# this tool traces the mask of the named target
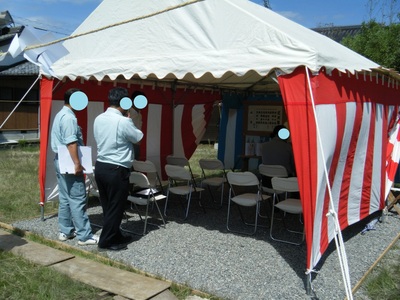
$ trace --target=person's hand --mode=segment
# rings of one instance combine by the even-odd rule
[[[76,163],[75,166],[75,174],[76,176],[80,176],[83,175],[83,171],[86,169],[81,165],[80,161],[79,163]]]

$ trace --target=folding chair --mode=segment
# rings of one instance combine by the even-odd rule
[[[144,221],[144,226],[143,233],[139,235],[145,235],[147,232],[147,223],[156,226],[160,226],[153,223],[148,222],[149,212],[149,208],[150,204],[154,204],[158,212],[164,228],[166,225],[160,209],[157,202],[166,198],[166,196],[159,193],[157,195],[156,191],[145,174],[135,171],[131,173],[129,180],[135,187],[143,189],[131,195],[129,195],[127,199],[129,201],[134,205],[137,211],[141,221]],[[138,209],[137,205],[142,206],[146,206],[145,214],[143,219],[139,209]],[[138,233],[124,229],[123,230],[134,234],[138,234]]]
[[[88,184],[87,193],[87,197],[93,196],[99,198],[100,200],[100,196],[96,181],[95,182],[94,173],[88,173],[90,174],[86,174],[87,179],[86,182],[87,186]]]
[[[100,199],[100,195],[99,192],[95,178],[94,173],[88,173],[87,175],[86,173],[86,179],[87,191],[86,202],[88,207],[88,205],[89,197],[92,196],[97,197],[101,205]],[[102,225],[101,225],[91,222],[91,225],[95,227],[102,228]]]
[[[144,161],[134,160],[133,163],[133,169],[136,171],[146,174],[147,177],[150,183],[154,188],[159,189],[161,190],[162,194],[165,194],[164,189],[164,187],[168,185],[168,181],[162,181],[159,175],[156,167],[153,162],[152,162],[148,160]]]
[[[193,173],[188,159],[184,157],[171,155],[168,155],[166,158],[167,164],[170,165],[175,165],[184,167],[188,168],[188,169],[193,180],[194,185],[196,186],[196,178],[200,177],[198,176],[200,175],[196,174]]]
[[[169,180],[167,195],[165,203],[164,211],[164,215],[167,216],[167,208],[170,194],[175,194],[180,196],[184,196],[187,203],[185,215],[183,220],[187,219],[189,211],[192,194],[195,193],[200,192],[204,190],[203,188],[196,187],[193,177],[191,175],[189,170],[182,166],[176,165],[170,165],[165,165],[165,170]]]
[[[243,172],[227,172],[227,179],[230,187],[229,192],[227,223],[226,227],[228,231],[234,232],[242,234],[252,235],[256,233],[257,228],[258,224],[258,218],[260,210],[260,203],[264,200],[270,197],[270,196],[263,197],[261,190],[261,186],[259,180],[256,175],[248,171]],[[252,232],[232,230],[229,226],[231,206],[232,202],[238,205],[239,210],[242,221],[247,225],[254,225],[254,229]],[[240,206],[247,207],[255,206],[255,217],[253,224],[246,223],[240,209]],[[245,192],[239,193],[235,192],[235,189],[243,188],[246,190],[252,187],[257,193],[244,191]]]
[[[400,203],[400,188],[395,188],[397,187],[392,186],[386,200],[386,204],[387,211],[391,211],[389,210],[393,209],[398,213],[396,214],[400,215],[400,206],[397,204]]]
[[[286,178],[289,176],[285,167],[281,165],[272,165],[260,164],[259,167],[259,173],[264,176],[266,177],[267,181],[272,179],[273,177],[277,177]],[[262,185],[262,190],[267,193],[272,195],[276,193],[276,192],[269,183],[270,182],[267,182]]]
[[[304,240],[304,227],[302,232],[287,229],[285,222],[284,225],[286,230],[290,232],[303,235],[300,242],[295,242],[287,240],[275,238],[273,235],[273,231],[274,219],[275,208],[280,209],[284,214],[282,220],[284,223],[285,214],[288,213],[293,214],[297,214],[301,216],[302,212],[302,207],[301,200],[296,198],[286,197],[282,200],[276,203],[276,199],[279,197],[274,197],[273,200],[272,214],[271,218],[270,235],[271,239],[277,241],[291,244],[296,245],[300,245]],[[297,177],[282,178],[276,177],[271,178],[272,188],[275,190],[281,191],[287,194],[293,192],[299,192],[298,183]]]
[[[259,172],[261,176],[262,174],[262,191],[268,195],[272,195],[273,199],[274,202],[276,195],[282,193],[282,191],[278,191],[272,188],[271,181],[272,178],[275,177],[287,178],[289,176],[285,167],[281,165],[272,165],[260,164],[259,167]]]
[[[201,182],[201,186],[202,188],[206,185],[213,202],[215,202],[213,194],[210,187],[221,188],[220,204],[219,208],[221,208],[223,203],[224,188],[226,181],[226,173],[224,165],[221,160],[215,159],[200,159],[199,162],[202,171]],[[210,171],[220,171],[220,175],[214,175],[216,174],[210,176]]]

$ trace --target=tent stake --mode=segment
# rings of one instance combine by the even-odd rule
[[[307,274],[306,275],[306,293],[309,297],[311,294],[311,273]]]

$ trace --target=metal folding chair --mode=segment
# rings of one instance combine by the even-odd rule
[[[165,165],[165,170],[167,174],[169,181],[167,196],[165,203],[164,211],[164,215],[167,216],[167,208],[169,199],[171,194],[175,194],[180,196],[184,196],[187,203],[184,217],[184,221],[188,216],[192,195],[194,193],[200,192],[204,190],[203,188],[196,187],[193,177],[191,175],[189,170],[182,166],[176,165],[170,165]]]
[[[200,177],[199,176],[198,174],[194,174],[190,165],[189,160],[185,157],[180,156],[168,155],[166,158],[167,164],[170,165],[175,165],[184,167],[188,169],[192,178],[194,186],[197,186],[196,179]]]
[[[168,185],[168,181],[162,181],[157,169],[155,165],[152,161],[148,160],[144,161],[134,160],[133,163],[133,169],[136,171],[146,174],[147,177],[150,183],[154,188],[159,189],[165,195],[164,188]]]
[[[301,232],[293,230],[288,229],[285,223],[284,225],[287,231],[297,234],[301,234],[302,238],[300,242],[295,242],[287,240],[275,238],[273,235],[274,218],[275,208],[280,209],[284,214],[282,221],[284,222],[285,216],[286,213],[302,215],[302,207],[301,200],[297,198],[287,197],[276,203],[276,199],[279,197],[274,197],[273,202],[271,221],[270,232],[270,238],[276,241],[297,245],[300,245],[304,240],[304,228]],[[274,177],[271,180],[272,186],[274,190],[283,191],[287,196],[287,193],[299,192],[297,177],[284,178]]]
[[[262,174],[262,191],[268,195],[272,196],[274,202],[276,195],[284,192],[280,191],[279,191],[272,188],[271,181],[272,178],[275,177],[287,178],[289,176],[285,167],[281,165],[272,165],[260,164],[259,167],[259,172],[261,176]]]
[[[223,204],[223,200],[225,184],[227,182],[226,177],[226,173],[224,165],[221,160],[215,159],[200,159],[199,164],[202,171],[201,182],[201,187],[207,186],[208,190],[213,202],[215,202],[213,194],[211,190],[211,187],[217,188],[221,188],[220,203],[219,208],[221,208]],[[220,171],[220,175],[208,175],[212,171]]]
[[[157,202],[166,198],[166,196],[162,194],[155,190],[154,185],[152,185],[146,175],[140,172],[135,171],[131,173],[129,180],[135,187],[142,190],[136,192],[132,195],[129,195],[127,199],[129,201],[134,205],[138,213],[140,220],[144,222],[144,226],[143,231],[140,235],[145,235],[147,232],[147,223],[155,226],[161,226],[156,224],[148,222],[149,214],[149,207],[152,203],[156,208],[158,212],[164,228],[165,228],[166,224],[158,204]],[[146,206],[145,214],[143,219],[138,206]],[[134,234],[138,234],[138,233],[124,229],[123,230]]]
[[[96,197],[99,201],[100,205],[101,203],[100,196],[98,186],[97,188],[97,183],[95,179],[94,173],[90,173],[86,174],[86,182],[85,182],[87,186],[87,196],[86,202],[88,207],[89,199],[89,197],[92,196]],[[95,227],[102,228],[102,225],[101,225],[91,222],[91,225]]]
[[[226,227],[228,231],[234,232],[242,234],[252,235],[256,233],[257,228],[258,224],[258,218],[260,211],[260,203],[271,196],[267,196],[263,197],[261,190],[261,186],[259,180],[255,174],[251,172],[245,171],[247,172],[227,172],[227,179],[230,187],[229,192],[227,223]],[[239,210],[242,221],[247,225],[251,225],[254,226],[254,230],[252,232],[233,230],[229,227],[230,215],[232,202],[238,205]],[[252,224],[245,222],[244,218],[240,209],[240,206],[247,207],[255,207],[255,218]],[[245,189],[241,194],[234,191],[239,188]],[[256,189],[257,192],[246,192],[250,188]]]

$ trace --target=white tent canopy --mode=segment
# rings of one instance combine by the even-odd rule
[[[130,78],[175,80],[209,86],[263,91],[267,89],[267,75],[276,68],[288,74],[301,64],[313,71],[318,71],[324,66],[328,71],[334,69],[353,72],[379,67],[375,63],[322,35],[291,21],[268,9],[247,0],[207,0],[203,1],[173,0],[166,1],[148,0],[124,0],[116,1],[104,0],[88,18],[84,21],[64,44],[70,53],[52,65],[53,76],[60,79],[66,77],[74,80],[78,77],[102,79],[106,77],[113,80],[120,76]]]

